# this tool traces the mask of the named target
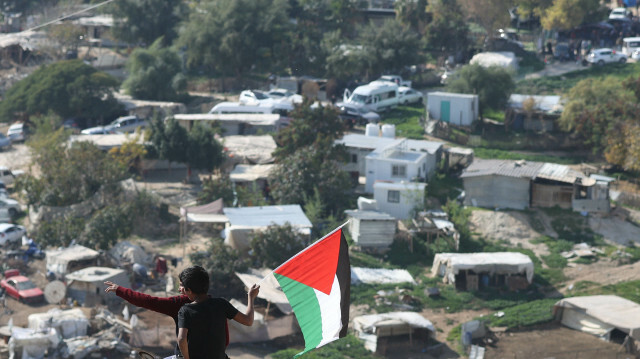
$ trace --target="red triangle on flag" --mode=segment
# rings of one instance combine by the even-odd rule
[[[276,268],[275,273],[285,276],[329,295],[333,284],[338,263],[342,233],[342,229],[340,229],[322,240],[315,243],[277,269]]]

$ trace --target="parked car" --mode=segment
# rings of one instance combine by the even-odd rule
[[[127,116],[121,117],[115,120],[106,126],[99,126],[85,129],[81,131],[81,134],[104,134],[123,133],[127,133],[134,132],[138,128],[143,128],[147,126],[147,122],[137,116],[133,115],[134,116]]]
[[[0,223],[0,246],[5,247],[21,243],[22,239],[26,232],[25,227],[8,223]]]
[[[631,56],[632,59],[637,61],[640,60],[640,50],[637,50],[633,52]]]
[[[586,58],[587,62],[590,64],[604,65],[606,63],[624,63],[627,61],[627,57],[624,53],[618,52],[609,48],[602,48],[598,49],[592,50]]]
[[[301,95],[295,93],[289,90],[280,88],[275,88],[266,93],[269,97],[275,100],[284,100],[289,101],[293,103],[302,103],[303,99]]]
[[[399,103],[406,105],[409,104],[422,104],[424,100],[423,94],[419,91],[416,90],[409,87],[402,86],[398,88]]]
[[[630,11],[623,7],[619,7],[612,10],[609,15],[609,19],[627,19],[631,17],[632,16],[631,11]]]
[[[28,127],[23,123],[13,123],[9,128],[7,132],[7,137],[9,137],[10,138],[12,142],[22,142],[26,140],[28,133]]]
[[[239,98],[239,102],[245,104],[257,104],[265,102],[273,102],[273,99],[264,92],[259,90],[245,90],[240,93]]]
[[[1,133],[0,134],[0,150],[6,150],[11,147],[12,143],[10,138]]]
[[[13,199],[9,198],[8,199],[8,195],[4,197],[0,195],[0,208],[5,208],[11,217],[13,217],[17,215],[21,210],[19,202]],[[6,189],[4,191],[5,195],[7,194]]]
[[[7,295],[12,297],[22,302],[29,303],[39,303],[45,300],[43,291],[39,288],[28,278],[20,274],[19,270],[7,270],[5,273],[5,277],[0,282],[0,287],[4,289]]]

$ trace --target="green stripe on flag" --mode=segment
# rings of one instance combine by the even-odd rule
[[[313,288],[284,276],[274,273],[275,278],[277,279],[294,311],[297,320],[301,328],[305,342],[305,348],[304,352],[316,348],[322,340],[322,321],[320,308],[316,294]]]

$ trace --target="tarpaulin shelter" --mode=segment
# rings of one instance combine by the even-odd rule
[[[64,339],[87,335],[87,330],[89,326],[89,322],[83,311],[81,309],[77,308],[66,310],[61,310],[57,308],[54,308],[44,313],[36,313],[28,315],[28,328],[39,331],[50,328],[55,328]]]
[[[74,271],[88,266],[97,264],[97,259],[100,253],[89,248],[79,245],[74,245],[69,247],[55,250],[46,251],[46,270],[54,273],[58,276],[63,276],[68,272]]]
[[[373,352],[384,352],[378,346],[378,338],[385,337],[403,335],[409,335],[409,340],[411,343],[413,334],[416,329],[423,329],[427,330],[429,336],[435,333],[435,328],[431,322],[418,313],[412,312],[389,312],[391,313],[364,315],[353,318],[353,325],[358,337],[364,341],[364,347]]]
[[[636,341],[640,341],[640,304],[634,302],[630,300],[614,295],[597,295],[593,296],[585,296],[566,298],[562,299],[555,304],[554,311],[556,318],[560,319],[561,323],[567,327],[589,333],[607,340],[624,339],[627,335]]]
[[[484,252],[480,253],[439,253],[435,255],[432,268],[432,275],[442,276],[445,283],[455,284],[457,289],[475,290],[482,286],[500,286],[505,285],[511,289],[522,289],[532,282],[534,273],[533,261],[526,255],[515,252]]]
[[[11,331],[11,337],[9,340],[9,346],[10,358],[15,358],[16,351],[17,352],[21,353],[21,359],[39,359],[44,358],[46,351],[51,348],[56,348],[61,341],[59,335],[53,327],[43,331],[26,328],[13,327]]]
[[[221,198],[207,204],[198,206],[180,207],[180,241],[183,245],[183,257],[184,255],[184,241],[187,235],[189,223],[224,223],[228,222],[228,218],[224,215],[224,206],[223,199]]]
[[[381,284],[404,283],[406,282],[414,284],[416,283],[414,279],[408,271],[403,269],[393,269],[373,268],[351,267],[351,284]]]

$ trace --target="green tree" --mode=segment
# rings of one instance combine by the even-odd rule
[[[400,22],[396,20],[389,20],[384,22],[381,26],[372,23],[367,25],[358,32],[361,34],[359,38],[363,46],[368,65],[368,77],[376,77],[384,71],[398,72],[406,66],[417,64],[422,59],[418,50],[421,46],[419,38],[417,34],[407,26],[402,26]]]
[[[299,149],[314,144],[318,144],[327,145],[330,149],[335,139],[340,139],[346,129],[346,125],[339,117],[336,109],[332,107],[320,105],[314,108],[311,107],[311,100],[305,99],[306,100],[291,113],[292,120],[290,125],[281,130],[275,137],[278,147],[273,155],[278,159],[294,154]]]
[[[186,93],[186,79],[181,72],[181,61],[179,55],[173,50],[169,48],[163,48],[161,44],[160,38],[147,49],[137,48],[131,55],[127,62],[127,68],[129,76],[122,86],[126,89],[129,94],[135,98],[148,100],[169,101],[179,101],[185,97]]]
[[[37,132],[28,143],[32,151],[32,162],[39,170],[39,176],[25,175],[17,183],[18,188],[27,192],[28,205],[37,207],[41,205],[54,206],[66,206],[81,202],[91,197],[103,186],[112,186],[117,182],[125,178],[127,174],[126,168],[122,167],[109,156],[92,143],[81,141],[73,142],[70,146],[66,141],[66,136],[65,130],[61,128],[54,132],[47,134]]]
[[[503,109],[515,87],[514,81],[510,72],[504,68],[493,66],[486,68],[477,64],[462,67],[447,87],[448,90],[455,93],[476,94],[478,95],[481,115],[485,108],[499,110]]]
[[[190,258],[194,265],[200,265],[208,271],[211,280],[210,285],[210,292],[216,293],[217,296],[221,296],[234,297],[239,294],[242,294],[244,286],[234,273],[236,272],[245,273],[249,267],[249,263],[248,259],[244,258],[233,248],[224,244],[224,241],[220,238],[212,238],[206,251],[191,253]]]
[[[509,26],[510,22],[510,17],[508,11],[514,1],[511,0],[460,0],[461,9],[465,12],[467,18],[481,26],[489,36],[493,35],[495,30]]]
[[[640,121],[640,108],[635,90],[635,83],[632,79],[621,83],[618,78],[610,77],[602,79],[586,79],[579,82],[571,89],[565,97],[565,106],[559,122],[562,129],[582,138],[586,146],[592,149],[594,154],[604,154],[608,162],[630,170],[639,170],[636,159],[640,157],[638,147],[639,132],[637,125]]]
[[[104,123],[104,119],[110,119],[122,113],[124,107],[112,96],[118,87],[118,81],[110,75],[99,71],[79,60],[57,62],[49,65],[44,65],[24,79],[15,84],[6,92],[3,100],[0,104],[0,117],[7,121],[12,120],[17,114],[36,115],[52,112],[63,118],[72,117],[81,117],[99,120]]]
[[[171,44],[177,35],[176,30],[178,24],[182,19],[185,14],[184,2],[179,0],[120,0],[113,3],[110,11],[116,19],[121,19],[116,24],[113,31],[115,37],[126,42],[137,44],[150,44],[161,38],[163,43],[167,45]]]
[[[183,127],[172,117],[168,119],[166,123],[158,116],[155,116],[150,123],[150,141],[154,152],[160,159],[164,159],[173,162],[185,163],[187,160],[187,154],[189,143],[189,136],[187,130]]]
[[[190,131],[188,137],[187,156],[186,163],[192,168],[205,170],[210,172],[217,168],[224,162],[223,147],[215,138],[215,132],[210,126],[197,122]]]
[[[110,205],[100,210],[93,216],[92,220],[88,223],[87,228],[79,240],[80,244],[93,248],[105,250],[111,248],[119,239],[128,237],[133,232],[133,219],[135,215],[128,204]]]
[[[462,10],[456,0],[434,0],[428,2],[427,11],[431,14],[432,20],[428,24],[426,28],[426,38],[427,48],[433,51],[441,51],[445,53],[458,52],[466,49],[469,43],[468,38],[469,29],[467,23],[464,18]]]
[[[576,27],[583,23],[586,19],[594,17],[595,14],[599,14],[602,6],[599,0],[555,0],[550,7],[545,10],[541,19],[541,23],[544,29],[549,30],[568,30]]]
[[[242,77],[250,70],[269,71],[283,66],[278,62],[287,60],[287,49],[290,41],[289,22],[287,11],[287,0],[217,0],[217,1],[201,1],[198,6],[193,8],[188,19],[183,25],[177,44],[186,48],[187,64],[190,68],[198,68],[202,67],[221,74]]]
[[[305,248],[307,243],[303,237],[288,223],[282,226],[269,226],[265,231],[256,232],[251,241],[251,256],[254,267],[275,268]]]
[[[198,204],[204,204],[209,203],[222,197],[224,205],[230,206],[234,204],[235,197],[234,192],[233,185],[230,180],[229,176],[219,176],[221,177],[209,178],[204,178],[202,185],[202,191],[198,195]]]
[[[431,20],[429,15],[427,12],[428,0],[397,0],[394,5],[396,13],[396,19],[402,24],[410,27],[414,31],[422,35],[426,34],[426,26]]]
[[[279,160],[275,168],[269,175],[270,193],[276,202],[282,204],[298,203],[304,205],[306,200],[315,196],[313,192],[317,190],[325,207],[325,215],[341,213],[350,206],[351,182],[349,175],[341,169],[341,164],[330,156],[331,149],[324,146],[315,146],[311,145],[299,149],[294,153]]]
[[[367,55],[363,47],[356,42],[346,39],[340,29],[332,32],[326,33],[322,41],[322,48],[326,56],[324,66],[326,73],[329,77],[340,79],[347,79],[360,78],[365,76],[368,66]]]

